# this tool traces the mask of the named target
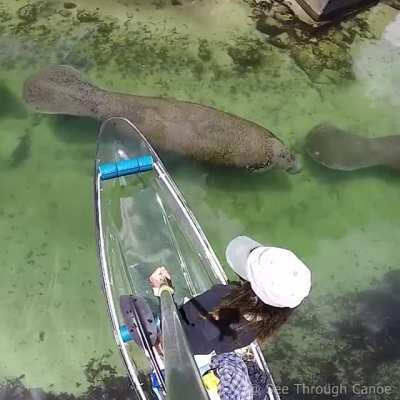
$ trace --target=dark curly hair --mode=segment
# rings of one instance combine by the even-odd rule
[[[239,325],[239,329],[246,329],[250,328],[256,335],[257,339],[261,342],[275,335],[281,326],[287,321],[294,309],[286,307],[282,308],[268,305],[262,302],[254,292],[251,287],[250,283],[246,281],[242,281],[236,285],[230,293],[223,299],[222,303],[213,310],[210,317],[214,319],[218,319],[218,325],[224,325],[227,327],[236,322],[243,321]]]

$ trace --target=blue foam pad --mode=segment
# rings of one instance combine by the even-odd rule
[[[149,155],[139,157],[125,160],[122,160],[116,163],[107,163],[99,165],[99,170],[100,176],[102,180],[106,180],[138,173],[147,171],[152,170],[154,162],[153,158]]]
[[[130,342],[130,341],[134,340],[134,339],[130,332],[128,327],[125,325],[121,325],[119,328],[122,339],[124,343]]]

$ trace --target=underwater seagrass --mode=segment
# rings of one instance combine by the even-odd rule
[[[299,166],[296,156],[270,131],[250,121],[206,106],[172,99],[139,96],[109,92],[96,87],[83,79],[78,71],[69,66],[55,65],[41,70],[29,78],[24,84],[23,97],[26,103],[37,112],[83,116],[101,120],[113,116],[125,117],[134,122],[156,149],[176,152],[200,161],[222,166],[258,169],[263,168],[268,169],[274,167],[283,169],[293,173],[298,172]]]

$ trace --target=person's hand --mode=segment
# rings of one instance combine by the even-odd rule
[[[158,267],[152,274],[149,279],[151,287],[153,288],[153,291],[156,296],[159,296],[159,290],[161,286],[167,283],[168,285],[171,280],[171,276],[165,267]]]

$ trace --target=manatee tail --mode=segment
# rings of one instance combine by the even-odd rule
[[[52,65],[41,70],[33,75],[25,81],[23,88],[23,98],[26,104],[35,111],[43,113],[60,114],[64,114],[97,118],[102,118],[99,114],[99,101],[104,97],[98,95],[101,90],[84,80],[79,72],[71,66],[61,65]]]

